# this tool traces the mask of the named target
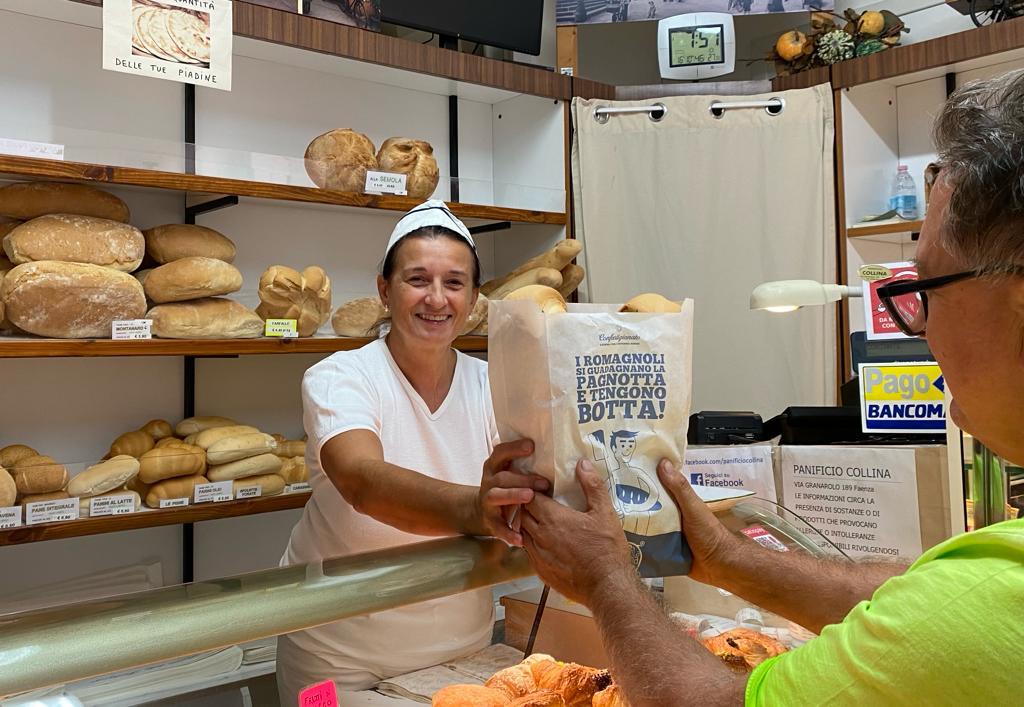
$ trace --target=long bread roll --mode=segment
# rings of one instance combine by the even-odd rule
[[[69,476],[67,468],[50,457],[45,455],[35,455],[20,460],[13,468],[15,481],[18,492],[22,495],[44,494],[58,491],[64,489],[68,482]]]
[[[255,427],[247,425],[231,425],[207,429],[195,434],[191,444],[201,447],[205,450],[209,450],[211,445],[223,439],[249,433],[259,433],[260,431]]]
[[[18,461],[27,457],[37,455],[37,451],[31,447],[21,444],[13,444],[0,448],[0,465],[8,469],[12,469]]]
[[[237,498],[239,490],[245,488],[254,486],[259,487],[261,496],[270,496],[277,495],[283,492],[285,487],[285,480],[280,476],[276,474],[263,474],[243,478],[232,483],[232,493],[233,497]]]
[[[224,438],[212,443],[207,449],[207,460],[210,465],[221,465],[267,453],[273,453],[278,445],[271,435],[260,432],[251,432]]]
[[[215,466],[210,466],[207,475],[211,482],[216,482],[236,479],[263,474],[272,474],[280,471],[282,464],[282,459],[271,453],[267,453]]]
[[[387,317],[387,313],[384,309],[379,299],[375,297],[361,298],[340,305],[332,317],[332,326],[334,331],[338,336],[357,337],[371,337],[376,335],[376,325]]]
[[[567,299],[573,292],[577,290],[585,276],[585,272],[584,268],[576,264],[570,263],[561,270],[562,280],[562,285],[557,288],[562,296]]]
[[[567,239],[560,242],[550,250],[527,261],[506,275],[489,281],[481,286],[481,292],[489,297],[494,290],[503,285],[511,279],[529,270],[537,268],[551,268],[559,271],[577,257],[582,250],[582,244],[576,239]]]
[[[287,440],[277,442],[277,446],[274,453],[278,456],[283,458],[304,457],[306,449],[306,445],[305,441],[299,440]]]
[[[176,437],[164,437],[157,441],[154,448],[160,448],[168,446],[183,446],[181,445],[189,446],[186,442]]]
[[[90,518],[91,501],[95,498],[118,496],[130,496],[133,501],[134,512],[140,510],[142,501],[139,493],[133,490],[119,489],[89,497],[80,497],[79,512],[79,518]]]
[[[139,473],[140,462],[132,456],[124,455],[118,455],[104,462],[94,465],[72,478],[68,484],[67,489],[70,495],[82,498],[100,495],[124,485]]]
[[[27,220],[50,214],[62,213],[104,218],[127,223],[130,215],[127,205],[116,196],[87,185],[49,182],[14,183],[0,189],[0,215],[22,220]]]
[[[512,292],[504,298],[509,301],[525,300],[534,302],[546,314],[563,313],[567,311],[566,303],[558,291],[548,287],[539,285],[529,285]]]
[[[536,268],[527,271],[510,279],[501,286],[493,290],[487,297],[496,300],[502,299],[512,292],[528,285],[541,285],[557,289],[562,286],[563,280],[561,272],[552,268]]]
[[[160,500],[187,498],[191,501],[194,496],[195,485],[208,483],[207,478],[201,475],[197,475],[173,478],[162,481],[153,485],[150,489],[145,498],[146,505],[151,508],[159,508]]]
[[[174,433],[173,427],[168,421],[161,419],[154,419],[144,424],[140,430],[150,435],[156,441],[167,438],[172,437]]]
[[[139,477],[144,483],[151,484],[173,477],[196,475],[202,473],[205,468],[205,452],[200,448],[192,446],[188,447],[165,446],[161,448],[155,448],[141,455]]]
[[[231,418],[220,416],[193,416],[183,420],[176,425],[175,430],[177,436],[183,438],[189,435],[201,432],[205,430],[217,427],[232,426],[240,424]]]
[[[619,312],[648,313],[680,313],[682,308],[679,302],[672,301],[657,293],[645,293],[634,297],[628,301],[620,308]]]
[[[182,339],[214,339],[259,338],[264,334],[264,322],[255,312],[232,300],[220,298],[203,298],[190,301],[159,304],[149,310],[145,317],[153,319],[152,332],[157,338]]]
[[[14,505],[17,497],[17,488],[14,479],[11,475],[4,467],[0,466],[0,508],[10,507]]]
[[[120,455],[127,455],[133,457],[138,458],[153,448],[155,443],[153,437],[141,430],[137,430],[129,432],[123,433],[112,442],[107,456],[114,457]]]

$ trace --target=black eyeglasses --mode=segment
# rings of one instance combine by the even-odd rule
[[[927,292],[953,283],[982,275],[981,271],[974,270],[921,280],[903,280],[878,287],[877,293],[881,302],[897,327],[907,336],[916,337],[922,336],[925,332],[928,313],[928,299]]]

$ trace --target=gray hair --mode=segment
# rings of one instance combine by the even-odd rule
[[[995,273],[1005,273],[1024,265],[1024,69],[992,79],[974,82],[965,85],[952,94],[937,118],[933,134],[944,176],[953,189],[942,231],[942,243],[951,255],[967,267]]]

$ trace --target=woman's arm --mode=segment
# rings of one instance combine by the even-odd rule
[[[549,485],[546,479],[535,475],[511,471],[512,460],[532,454],[532,444],[523,441],[498,445],[483,466],[481,486],[470,486],[437,480],[415,471],[386,462],[380,440],[372,431],[360,429],[342,433],[326,442],[320,452],[321,464],[326,474],[348,503],[357,511],[405,532],[423,535],[494,535],[513,545],[522,546],[521,535],[509,528],[502,514],[503,508],[531,502],[534,490],[545,491]]]

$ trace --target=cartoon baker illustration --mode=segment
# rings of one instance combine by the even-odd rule
[[[647,536],[651,517],[662,508],[658,495],[658,487],[643,468],[629,463],[637,448],[638,431],[612,430],[606,449],[604,430],[598,430],[589,435],[595,461],[604,464],[612,500],[625,531]]]

